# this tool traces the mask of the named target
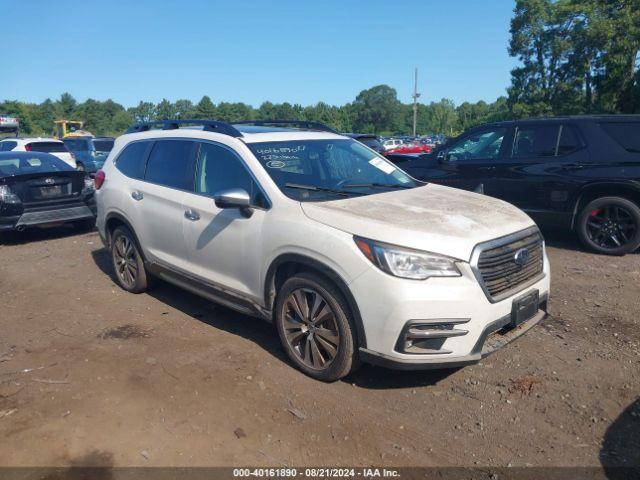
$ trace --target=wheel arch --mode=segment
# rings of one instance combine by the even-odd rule
[[[363,323],[357,303],[344,279],[330,267],[318,260],[299,254],[282,254],[272,261],[267,271],[264,286],[264,299],[266,308],[273,312],[278,288],[288,277],[295,273],[303,272],[303,271],[316,273],[330,280],[338,289],[344,297],[349,307],[355,323],[356,331],[355,333],[358,347],[366,348],[366,336]]]
[[[583,207],[591,201],[597,198],[609,196],[621,197],[631,201],[640,207],[640,182],[630,181],[609,181],[593,182],[586,185],[581,188],[575,198],[571,222],[571,230],[575,229],[577,220]]]
[[[139,240],[135,230],[126,217],[119,213],[115,212],[107,214],[105,222],[105,243],[108,249],[111,247],[111,237],[114,230],[119,226],[123,225],[129,229],[133,236],[141,256],[142,256],[144,262],[147,261]]]

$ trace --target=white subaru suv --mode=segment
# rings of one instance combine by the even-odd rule
[[[448,368],[473,363],[525,332],[546,316],[550,279],[543,238],[529,216],[503,201],[442,186],[420,183],[367,147],[314,122],[249,122],[231,125],[218,121],[169,121],[135,125],[118,138],[102,170],[96,174],[99,232],[112,257],[116,276],[122,288],[133,293],[143,293],[155,276],[240,312],[274,322],[286,354],[299,369],[318,380],[332,381],[349,374],[361,361],[403,369]]]

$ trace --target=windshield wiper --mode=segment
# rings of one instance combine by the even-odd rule
[[[285,187],[295,189],[301,189],[305,190],[332,193],[338,195],[344,196],[357,195],[361,194],[358,192],[352,192],[324,187],[320,187],[312,185],[307,185],[291,183],[285,183]]]
[[[359,184],[347,184],[343,187],[352,188],[365,188],[369,187],[382,188],[407,189],[415,188],[413,186],[396,184],[374,183],[363,183]]]

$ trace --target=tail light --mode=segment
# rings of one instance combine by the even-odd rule
[[[26,144],[24,148],[25,148],[25,151],[31,151],[31,146],[28,144]]]
[[[94,178],[95,189],[98,190],[102,187],[106,178],[105,172],[102,170],[98,170],[95,175]]]

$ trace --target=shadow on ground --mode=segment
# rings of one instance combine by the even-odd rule
[[[611,424],[605,433],[600,452],[600,461],[608,478],[614,480],[632,478],[640,478],[640,398],[638,398],[624,410],[620,416]]]
[[[165,282],[158,280],[148,294],[163,303],[195,319],[213,327],[218,328],[253,342],[282,362],[289,363],[274,326],[263,320],[238,313]],[[378,389],[407,388],[434,385],[450,375],[457,370],[396,371],[365,364],[358,370],[344,379],[344,381],[363,388]],[[93,260],[100,270],[111,278],[113,282],[117,283],[108,251],[103,248],[92,252]]]
[[[28,243],[43,241],[66,238],[72,236],[90,233],[89,230],[83,229],[70,224],[59,225],[47,227],[36,227],[27,229],[22,232],[6,232],[0,233],[0,245],[10,246],[13,245],[20,245]]]

